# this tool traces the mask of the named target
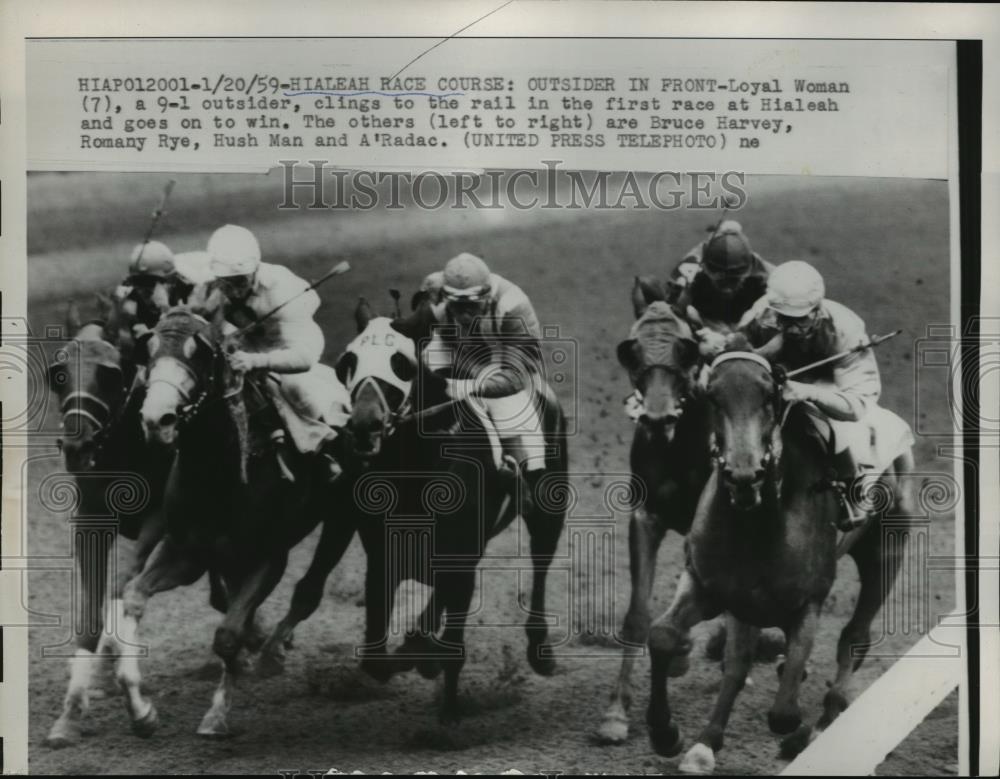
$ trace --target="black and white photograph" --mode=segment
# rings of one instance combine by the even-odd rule
[[[980,775],[982,696],[992,687],[987,632],[972,625],[994,596],[970,590],[970,559],[989,569],[977,449],[995,388],[969,355],[987,355],[996,319],[968,305],[969,201],[958,168],[968,166],[967,89],[956,81],[975,56],[952,41],[615,40],[589,63],[574,59],[596,41],[497,38],[305,39],[57,38],[27,40],[22,285],[3,295],[4,449],[4,636],[24,669],[23,772],[50,774],[508,774]]]

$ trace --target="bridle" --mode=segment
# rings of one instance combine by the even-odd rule
[[[412,387],[406,391],[400,390],[404,395],[402,402],[396,410],[392,408],[378,379],[372,375],[368,375],[355,382],[351,382],[353,386],[349,388],[351,394],[352,404],[357,396],[364,387],[371,386],[384,418],[380,435],[384,439],[390,438],[396,431],[399,425],[411,415],[412,405]]]
[[[752,362],[765,369],[772,386],[772,401],[774,405],[775,416],[778,420],[777,428],[780,433],[786,421],[792,404],[784,404],[779,391],[780,383],[775,376],[774,366],[765,358],[761,355],[751,351],[729,351],[718,355],[709,366],[709,376],[720,364],[730,361],[736,360]],[[780,452],[774,452],[773,435],[768,437],[763,457],[762,464],[767,471],[775,472],[780,462]],[[720,450],[714,432],[711,437],[710,456],[716,467],[720,471],[726,467],[726,459]]]
[[[199,413],[207,401],[214,396],[220,400],[227,400],[241,393],[243,389],[243,379],[241,375],[231,390],[217,393],[218,375],[218,363],[225,357],[219,345],[211,342],[199,332],[187,336],[201,340],[211,351],[212,362],[206,376],[201,376],[186,362],[170,355],[163,355],[170,359],[184,371],[190,379],[193,387],[200,388],[195,394],[179,384],[164,377],[149,378],[146,383],[147,388],[157,383],[169,386],[177,392],[183,403],[178,410],[178,426],[182,427],[190,423]],[[190,315],[201,323],[208,324],[207,320],[196,314]],[[184,335],[184,331],[164,330],[159,334],[177,333]]]

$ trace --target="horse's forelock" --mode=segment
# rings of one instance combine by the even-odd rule
[[[661,301],[656,301],[649,306],[632,327],[631,336],[639,345],[645,363],[650,365],[654,364],[673,365],[676,361],[674,347],[677,341],[692,339],[693,335],[689,324],[679,317],[669,305]]]

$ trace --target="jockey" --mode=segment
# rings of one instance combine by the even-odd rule
[[[312,317],[320,303],[319,296],[300,278],[283,266],[262,262],[258,241],[248,229],[227,224],[215,231],[208,243],[209,266],[216,287],[225,296],[224,315],[233,328],[247,328],[240,348],[228,354],[231,368],[237,372],[266,371],[277,375],[263,383],[299,452],[322,452],[331,480],[336,479],[341,469],[331,453],[340,428],[346,423],[350,400],[345,388],[337,380],[333,369],[318,363],[324,347],[323,333]],[[292,474],[284,465],[279,448],[279,463],[287,479]],[[287,303],[264,321],[260,317]],[[284,430],[274,437],[281,441]]]
[[[157,240],[135,246],[131,255],[127,277],[115,291],[120,307],[128,322],[133,336],[137,337],[155,326],[163,312],[175,303],[175,286],[178,280],[175,267],[174,255],[166,245]]]
[[[536,404],[536,393],[547,391],[542,376],[541,329],[531,302],[518,286],[491,271],[483,260],[471,253],[462,253],[448,261],[443,271],[426,277],[420,291],[428,293],[431,305],[417,312],[417,325],[411,319],[404,328],[416,341],[431,336],[423,352],[424,364],[431,370],[448,376],[448,393],[452,398],[469,400],[493,442],[497,469],[505,478],[524,479],[527,490],[521,494],[527,501],[546,465],[544,432]]]
[[[723,348],[725,334],[735,329],[749,309],[766,291],[767,277],[774,267],[752,250],[740,224],[733,220],[724,220],[716,227],[708,239],[692,248],[675,268],[667,282],[670,300],[685,313],[694,325],[705,355],[710,356]]]
[[[791,260],[779,266],[770,275],[766,294],[753,308],[744,331],[762,356],[788,370],[793,370],[869,342],[865,323],[846,306],[825,298],[825,285],[821,276],[809,263]],[[847,487],[861,474],[875,467],[879,458],[873,447],[876,424],[884,415],[894,417],[878,407],[881,384],[874,351],[869,348],[851,354],[838,361],[818,368],[803,375],[801,380],[786,380],[782,387],[783,399],[788,402],[807,402],[816,407],[828,420],[833,439],[834,485],[841,496],[847,522],[844,529],[858,525],[866,519],[865,511],[847,498]]]

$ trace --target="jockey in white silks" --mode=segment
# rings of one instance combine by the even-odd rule
[[[208,242],[209,267],[216,286],[226,298],[224,309],[226,319],[235,329],[259,321],[245,333],[240,348],[229,355],[230,366],[237,372],[267,371],[274,380],[263,382],[296,448],[302,453],[322,453],[326,459],[331,480],[339,475],[340,468],[330,451],[339,431],[348,421],[350,397],[331,367],[318,363],[324,348],[323,332],[312,318],[321,301],[315,291],[304,292],[310,285],[283,266],[262,262],[258,242],[251,232],[243,227],[227,225],[215,231]],[[283,304],[281,309],[266,319],[261,318]]]
[[[406,331],[419,342],[430,335],[421,355],[426,368],[448,376],[448,394],[453,398],[467,400],[485,428],[493,444],[495,464],[502,475],[524,478],[530,496],[546,465],[544,431],[537,404],[537,395],[550,392],[543,378],[540,324],[529,298],[518,286],[491,271],[482,259],[467,252],[450,259],[442,272],[429,275],[420,289],[430,295],[432,304],[407,322]]]
[[[784,401],[811,403],[823,413],[832,429],[834,442],[834,467],[848,522],[856,524],[863,521],[865,507],[857,505],[847,498],[844,483],[850,484],[860,475],[881,473],[895,457],[915,443],[908,425],[894,413],[878,405],[881,389],[880,376],[873,348],[854,352],[840,360],[805,373],[800,381],[787,380],[782,387]],[[767,293],[746,315],[743,328],[758,352],[772,362],[792,370],[869,343],[865,322],[844,305],[825,298],[825,286],[821,276],[808,262],[790,261],[776,267],[769,277]]]

